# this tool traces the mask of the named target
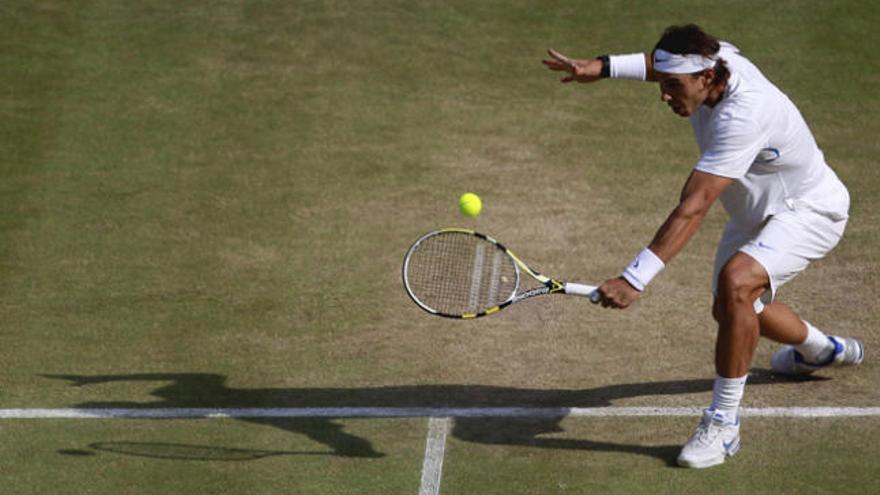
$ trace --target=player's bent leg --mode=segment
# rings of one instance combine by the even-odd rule
[[[758,315],[760,332],[761,336],[782,344],[797,345],[804,343],[808,336],[807,327],[804,321],[788,306],[778,301],[774,301],[769,304],[765,304],[763,311]]]
[[[846,222],[834,220],[807,210],[796,210],[775,215],[769,219],[757,236],[738,247],[739,253],[749,255],[767,270],[769,291],[760,299],[764,307],[758,316],[761,335],[784,344],[771,358],[771,368],[778,373],[797,375],[810,373],[829,366],[851,366],[860,364],[864,358],[864,345],[856,339],[829,336],[806,321],[801,321],[787,306],[772,301],[777,289],[805,270],[812,261],[823,257],[834,248],[841,238]]]

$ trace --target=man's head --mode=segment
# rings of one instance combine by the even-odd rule
[[[653,52],[653,66],[660,84],[661,99],[670,106],[675,113],[681,116],[690,116],[704,103],[714,106],[721,94],[729,76],[729,71],[723,60],[717,57],[720,47],[719,41],[694,24],[668,27],[656,45]]]

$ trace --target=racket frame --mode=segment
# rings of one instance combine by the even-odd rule
[[[432,314],[449,318],[460,319],[472,319],[493,314],[514,303],[536,296],[557,293],[567,293],[589,297],[596,287],[577,284],[564,283],[546,276],[532,269],[501,243],[489,236],[469,229],[459,228],[444,228],[426,233],[414,242],[405,255],[402,271],[404,286],[409,297],[422,309]],[[446,313],[432,308],[421,301],[411,290],[407,273],[410,259],[415,250],[426,240],[432,237],[450,233],[456,233],[470,235],[489,242],[499,249],[513,261],[516,277],[514,288],[511,294],[504,302],[480,312],[456,314]],[[520,271],[524,272],[543,285],[518,293],[521,278]]]

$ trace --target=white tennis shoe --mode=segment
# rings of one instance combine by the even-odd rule
[[[709,408],[703,411],[702,419],[694,434],[682,449],[677,459],[678,466],[693,468],[704,468],[714,466],[723,463],[728,456],[733,456],[740,448],[740,438],[739,431],[740,427],[739,416],[733,421],[722,413]]]
[[[784,345],[775,351],[771,359],[771,369],[778,373],[788,375],[805,375],[826,367],[849,366],[859,365],[864,360],[864,346],[862,342],[856,339],[836,336],[828,336],[829,340],[834,344],[834,352],[825,362],[816,364],[807,362],[802,354],[790,345]]]

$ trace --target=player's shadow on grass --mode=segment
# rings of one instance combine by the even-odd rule
[[[78,408],[96,409],[119,408],[131,409],[146,408],[415,408],[592,408],[612,406],[615,400],[646,396],[667,396],[712,391],[713,379],[698,379],[612,385],[584,390],[542,390],[473,385],[425,385],[361,388],[238,389],[226,387],[226,376],[206,373],[146,373],[142,374],[85,376],[81,375],[44,375],[49,378],[67,380],[74,386],[96,385],[113,382],[163,382],[150,393],[156,400],[145,402],[102,401],[77,404]],[[534,418],[456,417],[451,435],[459,440],[484,444],[631,453],[656,457],[672,464],[681,445],[648,446],[567,438],[544,438],[543,434],[563,432],[559,422],[566,416],[555,416]],[[303,435],[330,448],[325,454],[349,457],[372,458],[384,456],[368,440],[347,432],[339,418],[240,418],[241,421],[269,426]],[[97,450],[160,458],[193,459],[200,453],[210,451],[210,447],[160,443],[114,442],[99,442],[90,445]],[[749,381],[750,386],[792,381],[763,370],[752,370]],[[212,455],[234,452],[233,460],[258,459],[260,455],[249,455],[245,450],[216,447]],[[289,455],[304,454],[314,455],[322,452],[284,452]]]

